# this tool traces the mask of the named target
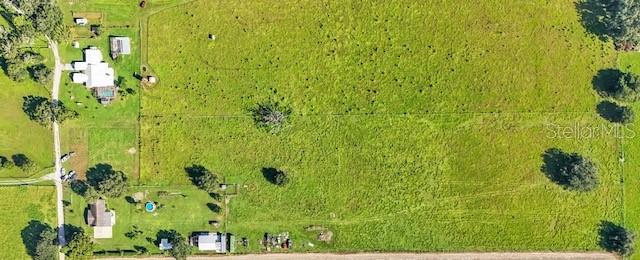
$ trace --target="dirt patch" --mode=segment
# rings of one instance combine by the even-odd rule
[[[76,171],[78,179],[85,180],[86,178],[86,172],[88,168],[89,159],[88,142],[88,131],[85,129],[77,129],[75,128],[70,130],[68,143],[70,144],[70,151],[74,151],[76,153],[68,162],[70,169],[66,170],[72,170]]]

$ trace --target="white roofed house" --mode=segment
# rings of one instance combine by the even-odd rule
[[[84,50],[84,61],[73,62],[72,67],[75,72],[72,75],[72,82],[80,84],[84,84],[87,88],[91,90],[96,97],[102,104],[106,105],[116,98],[117,92],[117,87],[115,84],[115,72],[113,68],[109,67],[109,64],[103,61],[103,56],[101,51],[95,47],[91,47]]]

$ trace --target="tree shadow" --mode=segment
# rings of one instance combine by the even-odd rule
[[[217,201],[221,201],[223,197],[221,194],[213,192],[211,192],[210,194],[209,192],[209,196],[214,200]]]
[[[41,239],[41,235],[46,229],[53,230],[52,227],[47,224],[37,220],[31,220],[26,227],[22,229],[21,234],[22,240],[27,252],[31,256],[35,256],[36,252],[36,248],[39,240]]]
[[[593,77],[592,82],[593,88],[597,93],[603,97],[609,97],[613,96],[621,91],[620,87],[618,83],[623,74],[620,70],[616,69],[602,69],[597,72],[596,76]]]
[[[66,242],[67,241],[71,241],[75,235],[76,236],[78,234],[84,233],[84,229],[81,227],[70,224],[65,224],[63,225],[64,229],[64,234]],[[86,220],[86,215],[85,218]]]
[[[614,5],[615,1],[609,0],[581,0],[575,4],[577,10],[582,24],[588,32],[594,35],[603,41],[606,41],[614,32],[609,31],[607,22],[607,18],[613,17],[614,13]]]
[[[621,255],[626,255],[630,253],[634,249],[626,244],[628,237],[632,242],[634,235],[629,233],[625,228],[612,222],[608,221],[601,221],[599,225],[599,245],[604,249],[609,252],[613,252],[617,253]]]
[[[21,168],[28,166],[31,162],[31,161],[26,155],[22,154],[15,154],[11,156],[13,161],[15,165]]]
[[[185,171],[190,179],[192,183],[192,184],[197,185],[197,178],[202,177],[205,173],[209,172],[207,168],[201,165],[193,165],[185,168]]]
[[[280,173],[278,169],[271,167],[264,167],[266,168],[262,168],[261,172],[262,172],[264,178],[269,182],[273,184],[277,184],[277,180],[276,179],[278,174]]]
[[[108,178],[108,176],[114,172],[113,168],[110,164],[100,163],[88,169],[86,175],[87,180],[87,184],[91,186],[96,187],[98,183],[102,182],[103,181]]]
[[[85,196],[87,191],[89,188],[88,184],[84,181],[80,180],[75,180],[70,183],[70,187],[73,192],[79,195],[84,197]]]
[[[543,158],[543,164],[540,170],[553,182],[563,186],[569,185],[569,178],[562,172],[566,165],[570,163],[572,159],[571,155],[557,148],[551,148],[546,150],[542,156]]]
[[[209,209],[213,212],[216,213],[220,213],[222,209],[218,204],[212,203],[208,203],[206,204]]]
[[[598,104],[596,108],[597,112],[601,117],[610,122],[615,123],[626,123],[624,122],[629,119],[625,115],[625,108],[613,102],[607,101],[603,101]]]
[[[48,99],[44,97],[30,95],[28,96],[23,97],[23,108],[22,106],[23,111],[30,119],[31,120],[37,121],[38,119],[38,112],[37,114],[38,107],[40,107],[42,103],[48,102]]]
[[[125,196],[125,201],[126,199],[127,203],[134,205],[138,203],[137,202],[132,196]]]
[[[0,156],[0,167],[4,166],[5,165],[9,162],[9,159],[8,158],[4,156]]]

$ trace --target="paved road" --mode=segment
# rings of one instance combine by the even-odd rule
[[[580,253],[533,252],[529,253],[369,253],[347,254],[322,254],[318,253],[300,254],[271,254],[247,255],[212,257],[189,257],[189,259],[198,260],[265,260],[397,260],[478,260],[614,260],[618,259],[615,255],[604,253]],[[151,258],[140,258],[147,260],[161,260],[172,259],[165,257],[155,257]],[[131,258],[100,258],[103,260],[131,260]]]
[[[56,188],[56,194],[58,230],[58,237],[59,245],[64,246],[66,243],[64,235],[65,234],[64,227],[64,217],[63,194],[63,186],[61,180],[61,171],[62,167],[60,141],[60,128],[58,123],[55,119],[52,126],[54,138],[54,148],[55,164],[54,181]],[[57,107],[59,96],[60,80],[61,80],[63,65],[60,58],[57,44],[58,43],[50,39],[48,39],[50,50],[51,48],[55,61],[52,89],[52,105]],[[64,254],[60,253],[60,259],[64,260]]]

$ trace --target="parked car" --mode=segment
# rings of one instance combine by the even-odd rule
[[[73,151],[70,152],[64,155],[60,158],[61,162],[65,162],[75,155],[75,152]]]
[[[76,172],[73,170],[69,171],[64,177],[64,180],[68,180],[70,181],[75,180],[76,176]]]

